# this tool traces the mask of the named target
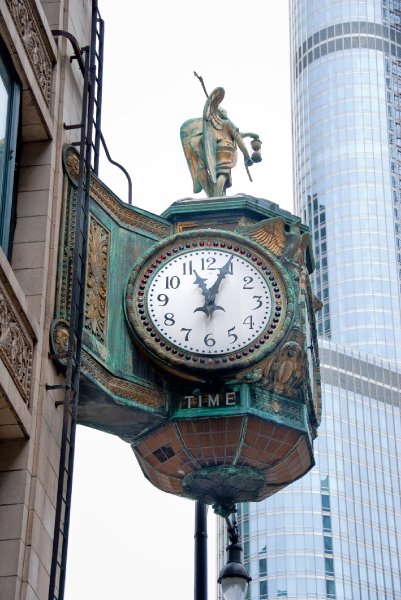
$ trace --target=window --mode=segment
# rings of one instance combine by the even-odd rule
[[[265,558],[263,559],[259,559],[259,576],[262,577],[267,575],[267,559]]]
[[[268,598],[268,585],[266,580],[259,582],[259,596],[260,600],[264,600]]]
[[[3,44],[0,42],[0,245],[7,256],[10,257],[13,229],[13,224],[15,217],[15,199],[14,180],[17,145],[18,123],[21,87]]]

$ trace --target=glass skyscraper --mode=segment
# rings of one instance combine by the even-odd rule
[[[293,108],[295,210],[311,228],[316,260],[313,289],[325,305],[318,315],[323,399],[323,419],[315,445],[316,466],[306,477],[262,503],[239,505],[239,517],[245,563],[253,579],[247,597],[253,600],[284,598],[298,599],[401,600],[401,469],[399,462],[401,451],[401,68],[401,8],[398,0],[290,0]],[[224,531],[219,532],[220,564],[224,564]]]

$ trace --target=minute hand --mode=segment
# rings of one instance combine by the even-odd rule
[[[227,262],[219,269],[219,273],[214,284],[213,284],[209,290],[209,299],[208,297],[209,302],[214,302],[220,286],[221,282],[230,271],[230,267],[233,257],[232,255]]]

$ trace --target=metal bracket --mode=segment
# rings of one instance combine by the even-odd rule
[[[45,389],[49,391],[50,390],[62,389],[67,390],[71,387],[65,384],[57,384],[53,385],[45,384]]]

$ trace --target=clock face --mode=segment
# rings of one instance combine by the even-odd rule
[[[188,233],[175,237],[172,243],[160,246],[149,259],[142,259],[130,275],[126,291],[126,303],[127,315],[134,336],[143,348],[166,367],[181,367],[184,372],[206,371],[223,372],[248,366],[264,357],[280,342],[284,335],[284,322],[288,323],[289,305],[287,298],[289,291],[288,279],[282,269],[261,251],[256,250],[252,244],[245,242],[239,243],[236,236],[232,241],[226,234],[218,240],[207,232],[203,237],[196,232],[191,238]]]
[[[222,249],[200,249],[175,256],[161,268],[150,283],[146,301],[150,320],[161,335],[179,348],[205,356],[221,355],[242,349],[257,339],[265,327],[271,315],[272,307],[272,291],[262,274],[244,257]]]

